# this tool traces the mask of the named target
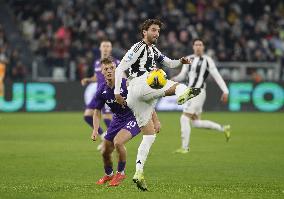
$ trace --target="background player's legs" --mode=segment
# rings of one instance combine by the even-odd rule
[[[198,119],[192,119],[192,126],[196,128],[200,128],[213,129],[218,131],[216,132],[224,133],[227,142],[228,142],[230,138],[230,125],[221,125],[215,122],[208,120],[201,120],[200,117],[195,117]]]
[[[183,150],[187,151],[189,150],[190,136],[191,129],[190,124],[190,119],[186,114],[182,114],[180,118],[181,132],[182,145],[182,149],[185,149]]]
[[[202,128],[211,129],[217,130],[217,132],[225,133],[225,136],[227,140],[227,142],[230,137],[230,135],[227,131],[226,133],[227,130],[229,131],[230,129],[226,129],[230,127],[224,126],[223,126],[215,122],[207,120],[202,120],[200,119],[200,115],[195,114],[191,114],[187,113],[184,112],[181,116],[180,120],[181,130],[182,148],[177,150],[176,152],[179,153],[186,153],[189,151],[190,141],[190,137],[191,129],[190,122],[191,120],[192,127],[198,128]]]
[[[108,128],[111,122],[112,118],[112,114],[103,114],[103,119],[106,126],[106,128]]]
[[[196,128],[204,128],[217,130],[219,132],[224,132],[224,130],[223,126],[222,126],[219,124],[215,122],[207,120],[202,120],[198,118],[196,119],[192,119],[192,126]]]

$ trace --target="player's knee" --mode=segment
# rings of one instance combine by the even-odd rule
[[[116,147],[114,148],[119,149],[123,147],[123,143],[121,141],[117,140],[114,142],[114,145]]]

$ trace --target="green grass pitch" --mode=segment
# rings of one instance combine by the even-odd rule
[[[230,123],[232,127],[232,138],[229,143],[225,143],[225,135],[204,129],[193,129],[191,136],[191,152],[184,155],[171,153],[180,146],[179,118],[180,113],[158,113],[162,124],[162,130],[158,136],[152,148],[145,167],[145,176],[150,192],[140,192],[132,182],[135,166],[136,152],[141,139],[141,134],[127,144],[128,158],[126,172],[128,177],[120,187],[99,186],[94,183],[103,175],[101,156],[96,149],[98,143],[94,143],[90,140],[91,130],[83,121],[81,113],[24,113],[0,114],[0,198],[38,199],[45,198],[121,198],[148,198],[256,198],[284,198],[284,113],[219,113],[205,113],[202,117],[225,124]],[[116,156],[114,155],[114,164],[116,170]]]

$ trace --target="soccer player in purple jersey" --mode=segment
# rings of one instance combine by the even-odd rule
[[[106,58],[101,60],[102,72],[106,81],[100,85],[96,93],[95,98],[94,108],[93,123],[94,128],[92,133],[91,138],[94,142],[96,140],[98,135],[99,123],[101,114],[101,110],[106,103],[108,105],[113,113],[113,119],[109,127],[105,136],[105,140],[103,141],[102,154],[104,165],[105,174],[102,178],[97,181],[97,184],[104,184],[110,181],[108,186],[118,186],[126,177],[124,172],[126,163],[126,152],[125,143],[135,136],[140,132],[137,122],[130,108],[126,106],[124,107],[117,103],[114,95],[115,75],[114,76],[116,67],[110,58]],[[111,155],[115,148],[118,154],[118,161],[117,172],[114,176],[113,169],[113,165]],[[120,93],[123,98],[126,98],[128,93],[126,83],[126,79],[122,79]]]
[[[82,78],[81,83],[84,87],[87,83],[96,82],[97,82],[97,88],[102,84],[105,82],[104,76],[103,75],[101,71],[101,65],[100,61],[103,59],[111,56],[112,49],[112,45],[111,41],[107,40],[102,40],[100,44],[100,48],[101,58],[94,61],[94,65],[93,66],[94,70],[94,74],[93,77],[87,78]],[[89,124],[93,129],[93,116],[94,110],[95,98],[93,97],[91,101],[86,107],[84,114],[84,119],[88,125]],[[103,117],[106,127],[108,128],[110,123],[112,119],[112,114],[109,107],[106,104],[106,106],[102,108]],[[114,62],[116,66],[120,63],[120,61],[114,58]],[[100,126],[99,129],[99,134],[103,136],[103,130]],[[99,144],[98,149],[102,148]]]

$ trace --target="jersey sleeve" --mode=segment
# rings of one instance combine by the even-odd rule
[[[96,93],[94,99],[95,97],[94,101],[95,101],[94,105],[94,109],[97,109],[101,110],[104,106],[105,102],[105,100],[102,96],[102,87],[103,86],[99,87]]]
[[[116,69],[115,74],[115,85],[114,94],[120,94],[120,92],[121,84],[124,72],[126,70],[134,63],[136,62],[138,58],[146,44],[142,42],[137,42],[139,43],[134,44],[127,52],[122,59],[120,63]]]
[[[183,64],[179,61],[181,60],[172,60],[166,56],[161,53],[155,46],[154,48],[157,53],[157,58],[156,60],[157,62],[162,64],[167,67],[171,68],[175,68],[180,66]]]
[[[209,67],[209,71],[212,76],[220,88],[223,92],[223,93],[227,93],[228,95],[229,91],[229,90],[227,86],[219,72],[212,58],[211,57],[207,57],[207,59]]]

